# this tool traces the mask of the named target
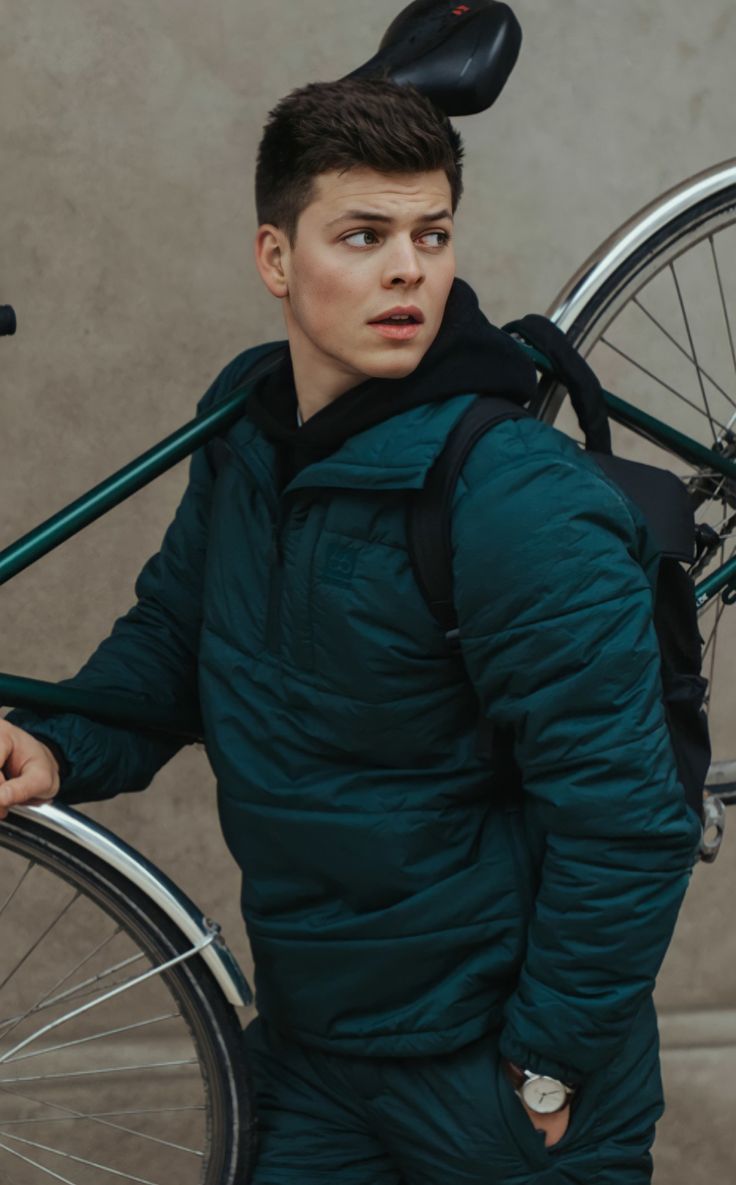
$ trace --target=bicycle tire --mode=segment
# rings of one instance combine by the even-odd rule
[[[736,323],[727,298],[736,294],[732,277],[736,275],[736,161],[728,161],[686,180],[638,213],[594,251],[558,295],[547,313],[563,330],[600,377],[604,387],[711,447],[717,443],[727,455],[736,457],[736,348]],[[613,424],[614,453],[673,469],[684,477],[695,498],[696,518],[717,531],[710,554],[701,560],[693,575],[703,575],[736,551],[730,537],[736,534],[736,484],[717,478],[703,468],[683,463],[642,433]],[[726,702],[726,679],[736,657],[736,619],[723,620],[723,601],[707,604],[700,616],[704,645],[704,671],[709,679],[708,708],[714,758],[709,779],[714,785],[736,782],[736,754]],[[538,415],[551,424],[559,420],[566,392],[550,378],[541,384]],[[716,305],[706,308],[703,280],[711,272]],[[686,281],[689,295],[698,293],[696,306],[686,307]],[[650,361],[655,355],[667,372],[663,376]],[[717,356],[721,372],[714,378],[712,356]],[[731,371],[723,382],[723,364],[726,357]],[[566,430],[576,433],[567,411]]]
[[[9,941],[3,945],[5,965],[0,982],[0,1179],[30,1185],[51,1179],[65,1180],[72,1164],[74,1185],[130,1180],[162,1184],[175,1177],[178,1185],[245,1185],[251,1174],[254,1145],[250,1082],[241,1053],[241,1028],[238,1016],[189,940],[145,894],[98,858],[37,821],[11,813],[0,825],[1,920],[7,923],[17,948],[9,955]],[[96,949],[90,942],[90,918],[108,933]],[[59,978],[58,958],[70,957],[72,968]],[[144,1062],[131,1060],[143,1035]],[[164,1005],[163,1015],[147,1016],[146,1010]],[[46,1133],[62,1131],[52,1146]],[[83,1061],[69,1069],[68,1056]]]

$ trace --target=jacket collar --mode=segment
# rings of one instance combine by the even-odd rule
[[[476,396],[469,392],[438,402],[416,406],[352,436],[326,458],[305,467],[285,488],[283,493],[309,488],[344,488],[381,490],[422,488],[430,469],[441,452],[450,431]],[[261,483],[267,483],[272,490],[276,488],[276,450],[274,445],[245,414],[227,431],[228,444]]]
[[[380,490],[422,488],[428,473],[443,448],[449,433],[462,414],[475,398],[475,394],[463,394],[438,402],[418,405],[351,436],[328,457],[307,466],[285,487],[284,493],[303,488],[347,488]]]

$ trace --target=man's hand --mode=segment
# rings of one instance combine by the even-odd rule
[[[527,1115],[537,1131],[545,1132],[545,1147],[552,1147],[561,1139],[568,1127],[570,1118],[570,1107],[569,1103],[559,1111],[546,1115],[535,1112],[528,1108],[521,1097],[517,1096]],[[519,1071],[505,1059],[503,1059],[503,1066],[506,1073],[515,1089],[519,1086]]]
[[[561,1111],[546,1115],[541,1114],[531,1111],[521,1099],[520,1101],[536,1130],[545,1132],[545,1147],[551,1147],[561,1139],[568,1127],[570,1116],[570,1107],[568,1103]]]
[[[0,718],[0,814],[0,818],[5,818],[10,807],[18,804],[39,805],[52,799],[59,790],[60,782],[58,762],[50,750],[40,741],[28,733],[5,720]]]

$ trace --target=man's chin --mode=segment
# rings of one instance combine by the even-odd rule
[[[380,379],[398,379],[406,377],[415,371],[424,357],[426,350],[419,351],[415,350],[408,351],[397,351],[382,358],[373,360],[366,367],[365,373],[369,377]]]

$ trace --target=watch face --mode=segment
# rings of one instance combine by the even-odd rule
[[[561,1109],[567,1102],[567,1093],[562,1083],[552,1078],[544,1076],[535,1076],[524,1083],[520,1089],[524,1102],[532,1110],[541,1114],[553,1113]]]

